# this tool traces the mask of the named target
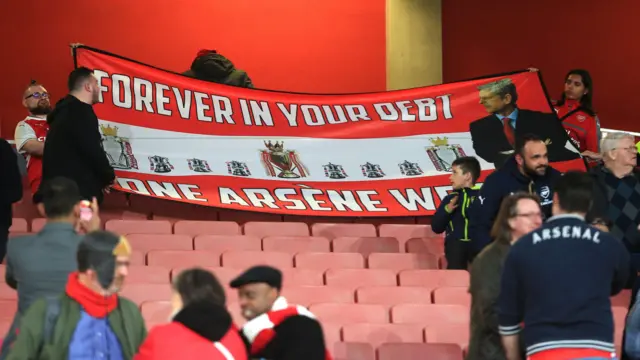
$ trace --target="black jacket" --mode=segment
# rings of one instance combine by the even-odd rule
[[[102,140],[99,128],[98,119],[91,105],[82,102],[73,96],[68,95],[57,103],[53,112],[49,114],[47,120],[50,126],[45,145],[43,157],[43,183],[50,179],[61,176],[74,180],[78,184],[82,196],[87,199],[93,197],[102,198],[102,190],[114,180],[115,174],[102,147]]]
[[[526,134],[534,134],[546,141],[548,138],[548,155],[551,162],[574,160],[580,157],[580,155],[565,148],[565,144],[570,140],[561,123],[554,114],[522,109],[518,109],[518,116],[516,122],[515,134],[516,138],[520,137]],[[470,123],[470,131],[476,155],[493,164],[498,168],[506,161],[510,155],[501,154],[501,152],[513,150],[504,133],[502,121],[496,115],[492,114]]]
[[[10,227],[12,223],[12,204],[21,200],[23,191],[21,175],[19,169],[17,156],[9,143],[5,140],[0,138],[0,229]]]

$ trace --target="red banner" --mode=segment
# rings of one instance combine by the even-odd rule
[[[119,178],[118,190],[171,200],[224,208],[301,215],[352,216],[407,216],[430,215],[451,188],[449,178],[452,161],[462,156],[476,156],[480,161],[484,177],[513,152],[502,128],[502,121],[494,114],[508,99],[516,104],[516,133],[534,133],[547,141],[550,160],[561,163],[561,169],[585,167],[553,112],[538,73],[520,72],[455,83],[391,92],[344,95],[320,95],[289,93],[232,87],[198,80],[143,64],[95,49],[80,47],[75,50],[76,65],[92,68],[101,88],[99,103],[94,106],[99,118],[105,151]]]

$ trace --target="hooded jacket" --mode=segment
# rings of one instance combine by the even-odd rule
[[[469,230],[469,216],[468,211],[471,205],[478,193],[478,189],[475,187],[473,188],[465,188],[453,191],[445,197],[436,211],[431,220],[431,228],[436,234],[440,234],[446,231],[445,241],[454,241],[458,240],[465,241],[470,241]],[[446,207],[456,195],[458,198],[457,202],[458,206],[451,212],[447,211]]]
[[[237,360],[248,360],[246,348],[237,328],[232,322],[231,317],[225,308],[213,304],[197,303],[186,306],[174,317],[172,322],[164,325],[154,327],[150,332],[147,338],[141,346],[134,360],[161,360],[182,359],[225,360],[230,358]]]
[[[50,128],[45,144],[45,149],[43,155],[43,182],[61,176],[74,180],[79,187],[81,195],[88,200],[95,196],[101,199],[103,189],[109,185],[115,178],[115,174],[103,149],[98,119],[91,105],[82,102],[72,95],[68,95],[57,103],[54,109],[47,117]]]
[[[520,172],[515,157],[511,157],[504,166],[487,177],[470,209],[470,228],[472,248],[478,252],[491,242],[490,231],[504,198],[516,192],[525,192],[535,194],[540,197],[540,203],[545,218],[551,217],[553,193],[552,183],[562,174],[549,166],[544,176],[538,176],[534,178],[527,177]]]
[[[12,226],[12,204],[21,200],[23,192],[21,175],[19,169],[17,156],[9,143],[5,140],[0,138],[0,171],[2,175],[0,177],[0,231],[7,230]]]
[[[183,73],[183,74],[200,80],[238,87],[250,88],[254,87],[251,80],[246,72],[235,68],[235,66],[229,59],[213,50],[201,50],[193,61],[190,69]]]

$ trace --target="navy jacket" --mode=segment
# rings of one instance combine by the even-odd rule
[[[499,210],[502,200],[511,194],[518,192],[536,193],[541,199],[541,205],[546,218],[550,217],[553,195],[552,182],[562,174],[551,167],[548,168],[545,176],[533,178],[526,177],[520,173],[515,158],[511,157],[503,167],[489,175],[482,186],[476,199],[472,204],[470,211],[470,230],[473,249],[478,252],[491,242],[490,231]]]
[[[446,231],[445,241],[459,240],[466,241],[470,241],[469,230],[469,220],[468,211],[472,202],[478,194],[478,190],[473,188],[463,188],[452,192],[444,198],[433,216],[431,220],[431,228],[436,234],[440,234]],[[445,208],[450,202],[454,196],[458,196],[457,207],[453,212],[449,213]]]
[[[524,322],[523,334],[528,356],[544,350],[579,347],[614,352],[614,328],[610,297],[620,292],[628,279],[629,254],[622,242],[611,235],[600,231],[586,223],[582,217],[568,214],[552,217],[538,229],[523,237],[512,245],[504,264],[498,306],[499,328],[501,335],[514,335],[520,333],[520,324]]]

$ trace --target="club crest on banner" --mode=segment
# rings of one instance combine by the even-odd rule
[[[105,126],[100,123],[100,129],[102,136],[102,145],[111,166],[115,169],[138,169],[138,164],[133,154],[131,145],[129,139],[118,135],[118,126],[111,127],[110,125]]]
[[[307,177],[310,173],[302,163],[295,150],[284,150],[284,141],[272,143],[271,141],[264,141],[264,144],[267,150],[260,150],[261,160],[267,175],[271,177],[288,178],[294,178]]]
[[[432,145],[425,148],[426,151],[436,170],[443,172],[450,172],[452,164],[457,158],[466,156],[465,152],[459,144],[449,144],[447,137],[439,138],[441,137],[430,139]]]
[[[199,159],[188,159],[187,162],[188,160],[189,169],[195,172],[206,173],[206,172],[210,172],[212,171],[207,161]]]
[[[406,160],[405,161],[399,164],[398,163],[402,175],[409,176],[418,176],[423,174],[423,172],[419,165],[417,163],[413,163]]]
[[[150,156],[148,157],[150,164],[150,169],[155,172],[158,173],[167,173],[171,172],[174,168],[169,161],[169,159],[165,157],[157,156]]]
[[[241,176],[246,177],[251,175],[251,173],[249,168],[246,163],[233,160],[231,161],[226,162],[228,173],[228,174],[236,176]]]
[[[323,165],[323,167],[325,176],[332,179],[343,179],[347,177],[348,176],[346,172],[343,167],[344,166],[333,164],[334,163],[329,163],[325,165]]]
[[[380,178],[385,176],[386,175],[380,166],[380,165],[368,162],[362,165],[361,166],[362,173],[365,177],[372,178]]]

